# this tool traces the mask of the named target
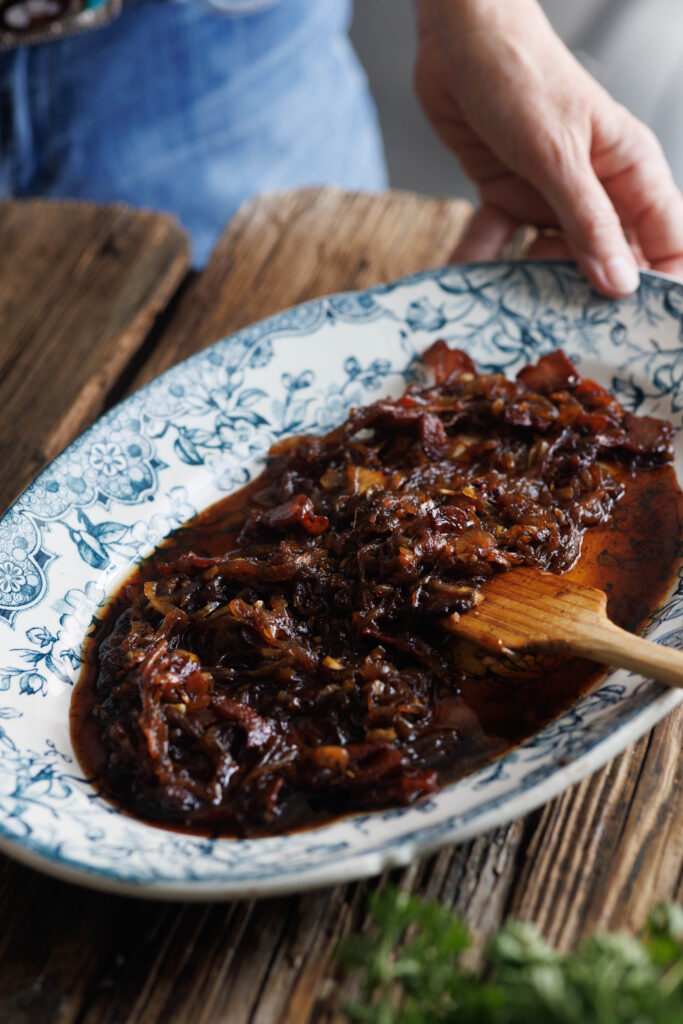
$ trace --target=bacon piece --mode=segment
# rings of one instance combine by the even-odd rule
[[[407,773],[400,778],[395,786],[395,798],[398,803],[408,804],[428,794],[436,792],[439,788],[437,771],[427,770],[422,772]]]
[[[437,385],[443,383],[459,376],[464,373],[475,374],[476,370],[474,362],[463,350],[449,347],[444,339],[439,339],[422,354],[422,361],[434,370]]]
[[[584,408],[590,411],[597,411],[609,413],[619,418],[623,411],[618,401],[603,387],[593,380],[582,378],[573,390],[574,396],[579,399]]]
[[[505,408],[503,414],[504,421],[514,427],[523,427],[532,428],[541,432],[547,432],[558,418],[557,408],[549,400],[538,394],[523,393],[508,403]]]
[[[443,505],[438,508],[431,510],[429,514],[429,520],[431,524],[437,532],[461,533],[467,526],[472,524],[473,521],[470,513],[455,505],[450,504],[448,505]]]
[[[307,496],[299,494],[287,501],[254,517],[254,523],[264,526],[284,531],[295,525],[301,525],[305,531],[311,535],[316,536],[324,532],[329,527],[329,518],[315,514],[313,503]]]
[[[400,767],[403,759],[400,751],[385,744],[364,742],[350,745],[346,748],[349,760],[349,765],[353,770],[353,785],[364,785],[383,777]]]
[[[420,437],[423,450],[428,457],[434,460],[439,460],[445,457],[449,449],[449,440],[442,422],[435,413],[423,413],[420,419]]]
[[[376,407],[378,413],[362,426],[404,429],[418,423],[423,415],[423,410],[416,405],[408,406],[396,404],[386,405],[378,403]]]
[[[525,367],[517,373],[517,379],[528,390],[548,394],[553,392],[571,389],[579,383],[581,379],[575,368],[562,350],[558,349],[541,357],[536,364]]]
[[[628,450],[635,453],[656,456],[666,461],[671,461],[672,455],[670,445],[674,435],[674,430],[671,424],[658,418],[646,416],[636,416],[626,411],[622,424],[627,436],[621,445]]]
[[[225,556],[213,557],[203,557],[190,552],[168,562],[161,562],[158,567],[160,572],[163,576],[169,576],[179,574],[190,574],[193,570],[209,568],[223,564],[225,560]]]

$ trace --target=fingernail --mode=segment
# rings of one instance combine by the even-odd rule
[[[640,280],[639,274],[636,264],[621,257],[613,257],[604,264],[604,271],[610,289],[620,295],[626,295],[632,293],[638,288]]]

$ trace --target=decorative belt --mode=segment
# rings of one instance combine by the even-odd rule
[[[135,0],[0,0],[0,49],[48,42],[105,25],[119,14],[124,4],[131,3]],[[205,6],[218,14],[238,17],[257,13],[276,5],[281,0],[204,0]]]
[[[118,15],[125,0],[0,0],[0,47],[10,47],[47,42],[104,25]]]

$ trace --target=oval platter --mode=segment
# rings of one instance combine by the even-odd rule
[[[83,638],[111,590],[168,531],[258,474],[270,444],[290,434],[325,431],[343,420],[349,407],[401,392],[408,381],[420,378],[419,354],[439,336],[468,351],[480,367],[514,375],[521,366],[561,345],[582,373],[609,387],[627,409],[683,422],[683,286],[661,275],[643,274],[638,293],[615,303],[594,294],[571,264],[511,262],[437,269],[361,292],[341,294],[306,303],[245,329],[178,365],[111,410],[49,465],[0,520],[0,849],[19,860],[65,879],[119,892],[178,899],[215,899],[276,894],[360,878],[500,825],[531,810],[600,766],[660,720],[683,696],[621,670],[609,673],[599,688],[509,754],[415,806],[349,817],[327,826],[282,837],[246,840],[198,838],[152,827],[123,814],[99,797],[82,775],[70,744],[68,716],[72,688],[79,674]],[[683,648],[683,583],[676,579],[671,594],[647,626],[646,635],[665,644]],[[683,480],[683,444],[679,428],[676,441],[677,472]]]

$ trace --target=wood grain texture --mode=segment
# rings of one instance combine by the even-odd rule
[[[435,200],[397,191],[378,194],[342,192],[333,188],[269,194],[247,203],[224,232],[205,271],[189,285],[159,345],[133,382],[135,387],[203,347],[240,328],[283,309],[332,292],[364,288],[420,270],[445,264],[471,214],[470,204],[462,200]]]
[[[0,507],[4,508],[42,467],[103,410],[106,400],[149,333],[157,314],[164,308],[186,272],[189,259],[188,239],[171,217],[119,207],[97,207],[91,204],[29,200],[0,203],[0,251],[4,255],[0,277],[0,400],[3,456],[0,465]]]
[[[681,899],[680,884],[683,861],[683,762],[680,757],[683,732],[683,705],[679,707],[648,734],[599,771],[545,806],[527,850],[509,906],[513,915],[537,922],[550,939],[564,949],[595,928],[622,928],[633,931],[641,928],[651,907],[657,902]]]
[[[356,993],[356,980],[341,973],[333,955],[341,935],[367,927],[366,893],[388,881],[440,900],[463,915],[475,931],[474,961],[487,935],[510,913],[538,922],[546,934],[565,947],[596,924],[639,928],[653,900],[683,896],[683,767],[680,759],[682,708],[606,767],[527,818],[373,880],[265,902],[179,906],[96,894],[46,878],[6,860],[0,860],[0,1021],[13,1024],[340,1024],[342,1006]],[[277,310],[319,294],[367,285],[445,261],[468,215],[467,204],[442,202],[396,193],[373,197],[320,190],[265,197],[246,206],[227,230],[204,274],[190,281],[153,349],[132,379],[133,386],[230,331]]]

